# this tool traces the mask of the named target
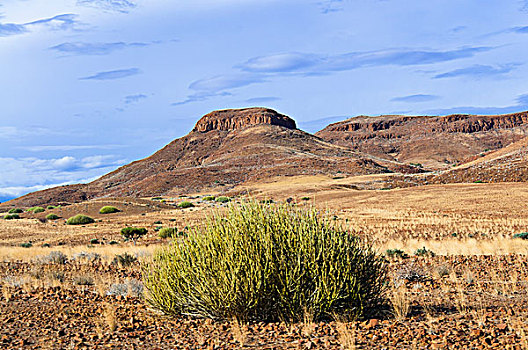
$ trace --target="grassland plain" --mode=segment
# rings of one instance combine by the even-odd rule
[[[0,280],[2,293],[0,304],[0,347],[11,348],[192,348],[263,348],[405,349],[438,348],[528,348],[528,275],[527,264],[528,242],[512,236],[528,230],[528,187],[522,183],[435,185],[402,189],[357,191],[354,186],[376,182],[375,175],[352,178],[308,177],[282,178],[246,185],[229,193],[234,204],[242,199],[236,194],[247,193],[259,200],[285,201],[289,198],[298,206],[315,206],[344,226],[371,241],[382,254],[388,249],[400,249],[410,257],[387,257],[390,270],[388,308],[369,319],[314,322],[308,313],[297,323],[243,323],[236,320],[216,321],[163,316],[151,310],[142,298],[141,267],[158,247],[171,241],[157,237],[159,227],[177,227],[185,232],[185,226],[197,225],[214,208],[221,210],[227,205],[201,199],[207,194],[192,194],[184,198],[174,198],[134,200],[129,198],[99,200],[50,209],[40,213],[23,213],[20,220],[0,220]],[[125,226],[146,227],[149,233],[135,242],[124,242],[119,232]],[[83,226],[64,225],[64,219],[80,213],[93,217],[97,222]],[[138,259],[128,264],[116,263],[115,256],[126,254]],[[105,205],[116,206],[121,212],[101,215],[98,210]],[[183,201],[192,202],[196,207],[183,209],[172,206]],[[417,250],[424,247],[436,254],[414,255]],[[42,220],[51,212],[61,216],[60,220]]]

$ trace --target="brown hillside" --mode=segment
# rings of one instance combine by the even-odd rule
[[[225,189],[246,181],[278,176],[327,174],[358,175],[397,171],[412,172],[417,170],[394,162],[363,155],[352,149],[331,144],[296,128],[295,121],[270,109],[260,108],[247,108],[249,109],[216,111],[202,117],[189,134],[172,142],[151,156],[124,166],[86,185],[65,186],[32,193],[4,204],[23,206],[52,203],[60,201],[77,202],[83,200],[103,197],[175,195],[200,191]]]
[[[528,137],[527,137],[497,151],[487,154],[475,160],[433,177],[430,181],[434,183],[449,183],[472,182],[524,182],[528,181]]]
[[[425,167],[433,170],[448,169],[453,165],[486,151],[499,149],[528,135],[528,111],[514,114],[488,116],[466,115],[432,116],[399,116],[391,115],[387,116],[371,117],[360,116],[330,125],[315,134],[325,140],[340,145],[349,147],[365,153],[406,163],[420,163]]]

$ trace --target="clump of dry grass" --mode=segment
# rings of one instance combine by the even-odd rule
[[[402,320],[406,318],[410,311],[411,301],[409,292],[404,284],[400,286],[395,288],[389,293],[389,297],[392,307],[392,312],[397,320]]]

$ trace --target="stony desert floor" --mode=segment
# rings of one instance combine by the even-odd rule
[[[386,308],[362,320],[355,321],[336,319],[315,323],[306,315],[301,323],[241,323],[236,320],[216,321],[166,317],[150,309],[142,298],[141,269],[155,250],[170,241],[157,237],[159,227],[176,227],[183,232],[186,226],[196,225],[213,209],[222,210],[225,204],[204,200],[204,194],[191,194],[187,197],[137,200],[129,198],[105,199],[51,209],[39,214],[22,213],[19,220],[0,220],[0,348],[70,349],[83,348],[145,349],[215,349],[246,348],[269,349],[428,349],[432,348],[461,349],[528,349],[528,242],[512,235],[528,231],[528,186],[521,183],[439,185],[387,190],[359,190],[355,188],[377,183],[379,176],[353,178],[332,178],[314,177],[280,178],[239,188],[229,194],[233,203],[248,195],[258,200],[289,201],[299,206],[315,205],[345,227],[369,240],[385,255],[388,249],[402,252],[386,255],[391,273]],[[148,228],[148,234],[134,242],[125,242],[119,233],[120,229],[130,225]],[[79,213],[87,214],[97,219],[94,224],[79,226],[64,225],[64,219]],[[102,215],[97,212],[104,205],[113,205],[121,209],[119,213]],[[194,208],[180,209],[172,205],[185,200],[195,203]],[[52,211],[62,218],[52,221],[43,219]]]

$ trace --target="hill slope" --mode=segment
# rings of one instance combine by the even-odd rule
[[[485,116],[468,115],[430,116],[401,116],[393,115],[374,117],[361,116],[348,119],[344,121],[332,124],[315,134],[328,142],[352,148],[365,153],[406,163],[418,163],[431,170],[447,169],[467,159],[489,150],[497,150],[528,135],[528,111],[514,114]]]
[[[270,109],[260,108],[248,108],[248,109],[216,111],[203,116],[189,134],[172,142],[151,156],[124,166],[86,185],[63,186],[33,193],[5,203],[5,205],[29,206],[39,204],[55,203],[60,201],[75,202],[93,198],[127,196],[139,197],[163,195],[175,195],[207,190],[218,191],[230,186],[253,180],[274,176],[330,174],[359,175],[397,171],[412,172],[417,170],[395,162],[364,155],[350,148],[331,144],[317,137],[297,129],[295,121]]]

